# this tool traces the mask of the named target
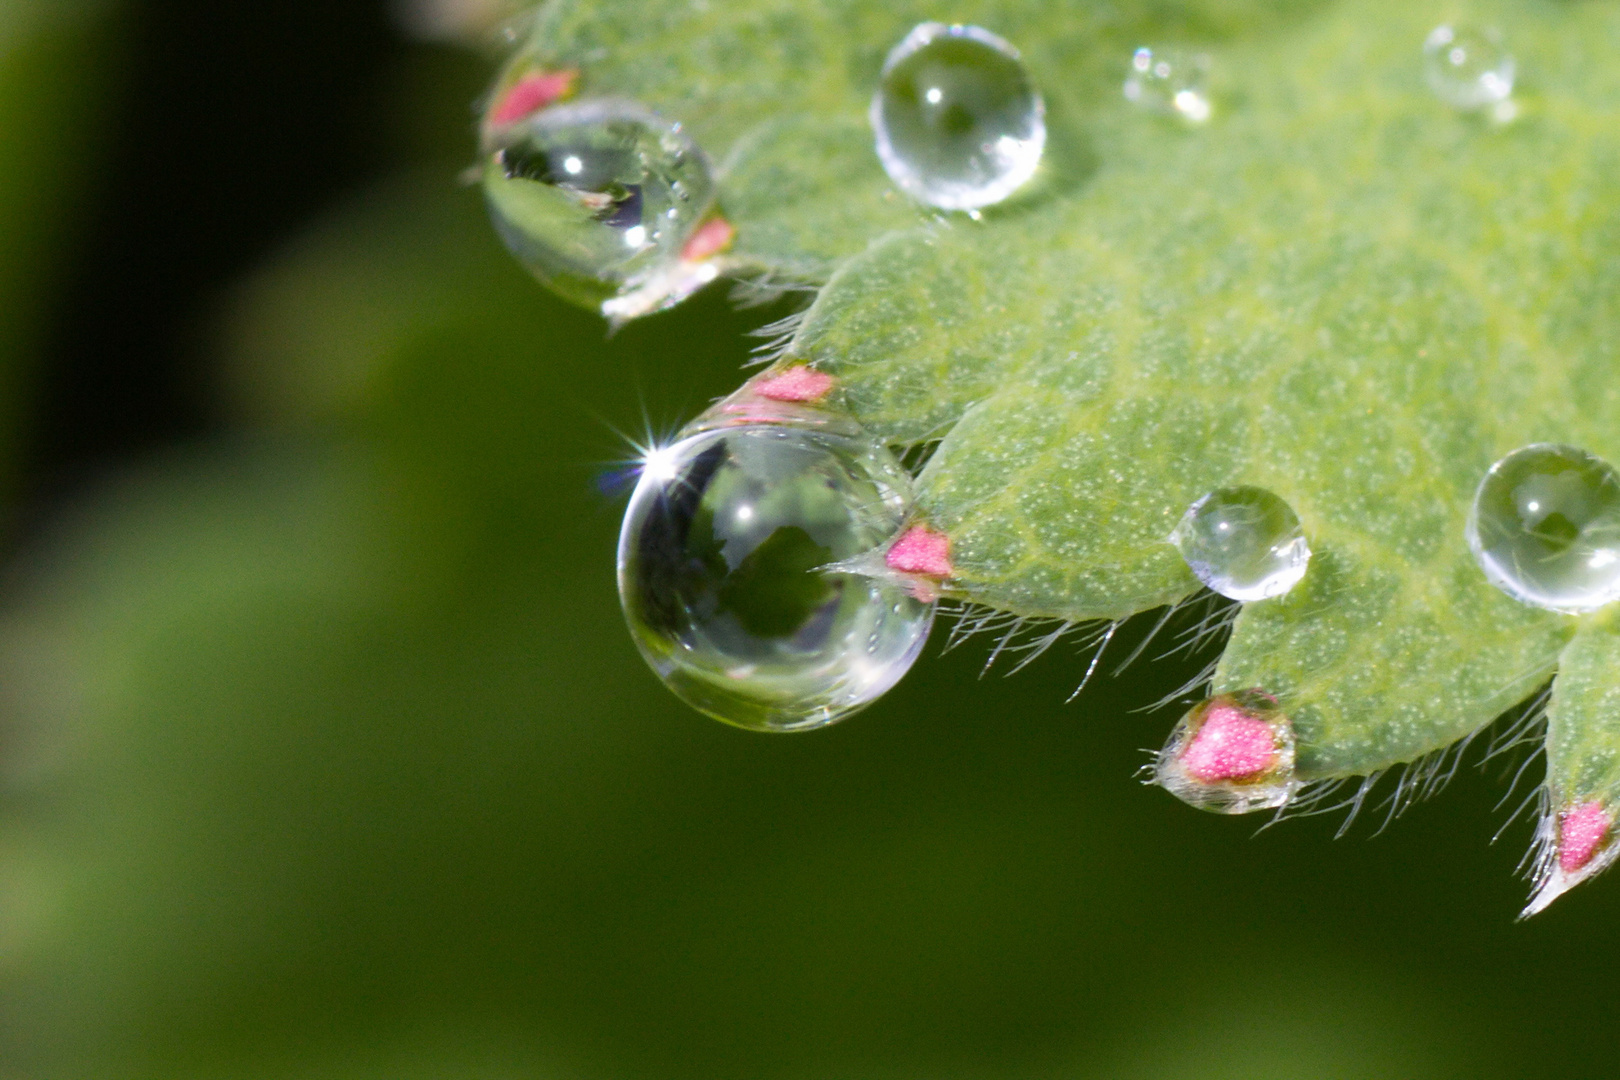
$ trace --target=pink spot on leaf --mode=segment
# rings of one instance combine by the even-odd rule
[[[578,71],[568,70],[557,72],[534,72],[523,77],[503,94],[492,107],[488,115],[488,125],[499,127],[518,122],[551,104],[569,93],[578,77]]]
[[[937,578],[946,578],[954,575],[954,569],[949,556],[950,541],[946,535],[919,524],[906,531],[888,550],[885,560],[888,568],[899,572],[925,575]]]
[[[1611,826],[1611,821],[1601,802],[1589,801],[1561,814],[1559,825],[1558,859],[1559,867],[1566,873],[1573,873],[1585,867],[1602,847]]]
[[[806,366],[795,366],[777,375],[762,380],[753,387],[754,391],[761,396],[777,401],[790,402],[818,402],[831,391],[836,381],[834,377],[825,373],[815,371]]]
[[[942,594],[938,587],[921,579],[915,579],[905,586],[907,593],[914,599],[921,603],[930,604],[939,600]]]
[[[683,247],[681,254],[681,259],[688,262],[701,262],[718,254],[730,246],[736,235],[735,228],[723,217],[716,216],[710,218],[696,230]]]
[[[1181,766],[1189,776],[1202,783],[1249,779],[1266,772],[1276,764],[1277,754],[1274,732],[1268,723],[1251,715],[1237,705],[1221,703],[1210,708],[1202,724],[1184,753]]]

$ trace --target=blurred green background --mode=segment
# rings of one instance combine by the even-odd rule
[[[1598,1077],[1619,1072],[1620,877],[1596,880],[1527,925],[1513,922],[1527,888],[1512,872],[1530,836],[1522,820],[1492,847],[1511,760],[1463,770],[1447,792],[1371,839],[1381,813],[1334,841],[1338,818],[1295,821],[1255,835],[1256,822],[1202,816],[1132,778],[1178,710],[1139,711],[1192,675],[1207,657],[1140,662],[1064,705],[1086,660],[1066,644],[1012,679],[978,677],[988,643],[928,654],[897,692],[851,722],[818,734],[774,738],[733,731],[684,709],[644,669],[620,623],[611,573],[625,433],[666,432],[738,381],[754,328],[788,309],[737,312],[716,293],[608,338],[599,321],[553,302],[498,249],[475,192],[458,184],[489,57],[421,36],[426,24],[376,1],[0,0],[0,447],[6,565],[0,612],[0,1079],[27,1078],[974,1080],[995,1078]]]

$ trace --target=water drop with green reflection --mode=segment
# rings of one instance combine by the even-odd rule
[[[1592,610],[1620,599],[1620,477],[1609,463],[1577,447],[1539,442],[1516,450],[1494,464],[1479,485],[1466,526],[1466,540],[1488,580],[1511,597],[1529,605],[1570,613]]]
[[[597,99],[554,105],[497,131],[484,168],[483,185],[496,229],[510,250],[547,285],[570,300],[591,307],[673,265],[712,201],[713,185],[704,156],[682,129],[632,102]]]
[[[826,726],[870,704],[902,678],[926,642],[934,607],[911,596],[900,583],[820,568],[873,551],[898,531],[911,498],[910,477],[886,448],[852,431],[832,427],[752,420],[700,431],[649,455],[623,523],[618,554],[619,590],[629,627],[644,657],[671,689],[693,707],[727,723],[763,731],[794,731]]]
[[[942,209],[970,211],[1004,201],[1032,178],[1040,162],[1046,141],[1044,105],[1016,49],[1001,38],[981,28],[930,22],[916,27],[888,56],[870,112],[879,160],[897,187],[921,203]]]

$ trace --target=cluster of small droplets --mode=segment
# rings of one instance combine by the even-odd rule
[[[1036,175],[1046,141],[1044,103],[1015,47],[982,27],[929,23],[918,25],[889,53],[869,112],[879,160],[896,185],[915,200],[938,209],[971,211],[1004,201]]]
[[[1312,553],[1298,517],[1288,503],[1270,491],[1255,487],[1220,488],[1194,502],[1169,538],[1194,574],[1206,587],[1227,598],[1242,601],[1263,600],[1287,594],[1304,576]]]
[[[1620,600],[1620,476],[1609,463],[1581,449],[1567,445],[1538,443],[1515,450],[1492,465],[1478,486],[1464,532],[1470,549],[1489,581],[1511,597],[1531,606],[1572,614],[1593,610]]]
[[[679,123],[670,122],[634,102],[600,97],[572,100],[580,78],[576,71],[546,69],[521,56],[500,79],[483,118],[483,186],[496,230],[511,251],[555,293],[616,318],[631,317],[676,302],[715,276],[711,263],[692,259],[690,247],[703,234],[714,188],[706,158]]]
[[[1177,726],[1156,759],[1152,781],[1195,808],[1223,814],[1239,814],[1282,807],[1290,801],[1300,786],[1295,774],[1295,742],[1291,724],[1279,708],[1276,699],[1258,689],[1214,696],[1191,709]]]
[[[1178,50],[1141,47],[1132,54],[1123,88],[1125,98],[1137,106],[1155,112],[1176,116],[1191,123],[1203,123],[1212,116],[1213,109],[1207,85],[1210,63],[1209,55]]]
[[[1424,43],[1425,73],[1429,86],[1440,99],[1461,111],[1488,110],[1496,120],[1511,120],[1515,113],[1511,100],[1516,74],[1516,64],[1497,31],[1443,23],[1433,30]]]
[[[859,711],[891,688],[907,672],[926,640],[935,609],[894,580],[844,570],[842,565],[881,548],[899,531],[912,500],[910,477],[891,453],[845,418],[809,403],[828,389],[806,372],[762,380],[699,418],[674,444],[648,455],[622,526],[618,558],[619,592],[628,623],[644,658],[677,696],[704,713],[737,726],[762,731],[800,731],[825,726]]]

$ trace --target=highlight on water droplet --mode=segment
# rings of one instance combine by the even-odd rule
[[[1273,598],[1289,592],[1304,576],[1312,553],[1297,515],[1285,500],[1265,489],[1245,486],[1218,489],[1193,503],[1169,538],[1199,581],[1219,595],[1245,602]]]
[[[624,519],[618,553],[619,592],[628,623],[642,655],[678,697],[714,718],[759,731],[799,731],[825,726],[856,712],[889,690],[909,669],[926,640],[935,610],[895,583],[828,567],[881,547],[899,528],[912,498],[910,477],[888,450],[845,422],[801,423],[794,408],[754,402],[746,414],[718,410],[678,442],[649,457]]]
[[[408,35],[419,40],[438,43],[454,43],[477,47],[487,47],[498,40],[516,40],[506,37],[506,27],[519,20],[521,5],[517,0],[393,0],[392,7],[395,20]]]
[[[665,261],[654,270],[640,276],[615,296],[601,303],[601,311],[616,327],[626,322],[673,306],[715,280],[728,268],[729,259],[724,255],[736,239],[736,228],[722,216],[714,213],[693,231],[681,247],[677,258]],[[676,208],[672,208],[664,215],[673,221],[680,215]]]
[[[1285,806],[1300,786],[1294,775],[1295,743],[1291,725],[1272,696],[1256,689],[1215,696],[1194,707],[1179,723],[1156,760],[1153,782],[1195,808],[1222,814],[1239,814]]]
[[[510,250],[542,281],[565,298],[595,309],[618,292],[634,290],[679,265],[682,248],[707,213],[714,189],[705,157],[680,127],[633,103],[610,99],[594,99],[549,106],[492,132],[493,139],[482,181],[496,229]]]
[[[1156,49],[1142,46],[1132,54],[1123,87],[1124,97],[1140,107],[1158,113],[1177,116],[1191,123],[1203,123],[1209,119],[1213,110],[1208,88],[1210,59],[1207,54],[1175,49]]]
[[[1516,72],[1516,62],[1504,45],[1501,35],[1494,29],[1442,24],[1430,33],[1424,43],[1425,75],[1432,90],[1441,100],[1458,109],[1467,110],[1481,109],[1505,103],[1512,93]]]
[[[1537,891],[1521,917],[1538,914],[1565,892],[1608,867],[1620,853],[1614,843],[1614,819],[1601,800],[1592,799],[1567,805],[1543,822],[1540,839],[1545,846],[1539,871]]]
[[[910,197],[939,209],[971,211],[1003,201],[1028,182],[1037,170],[1046,142],[1044,103],[1016,49],[1003,39],[979,27],[928,22],[918,26],[888,55],[870,111],[879,159],[893,182]]]
[[[1609,463],[1577,447],[1539,442],[1507,454],[1490,468],[1477,489],[1465,529],[1466,540],[1490,583],[1523,604],[1572,614],[1592,610],[1620,599],[1620,477]]]

